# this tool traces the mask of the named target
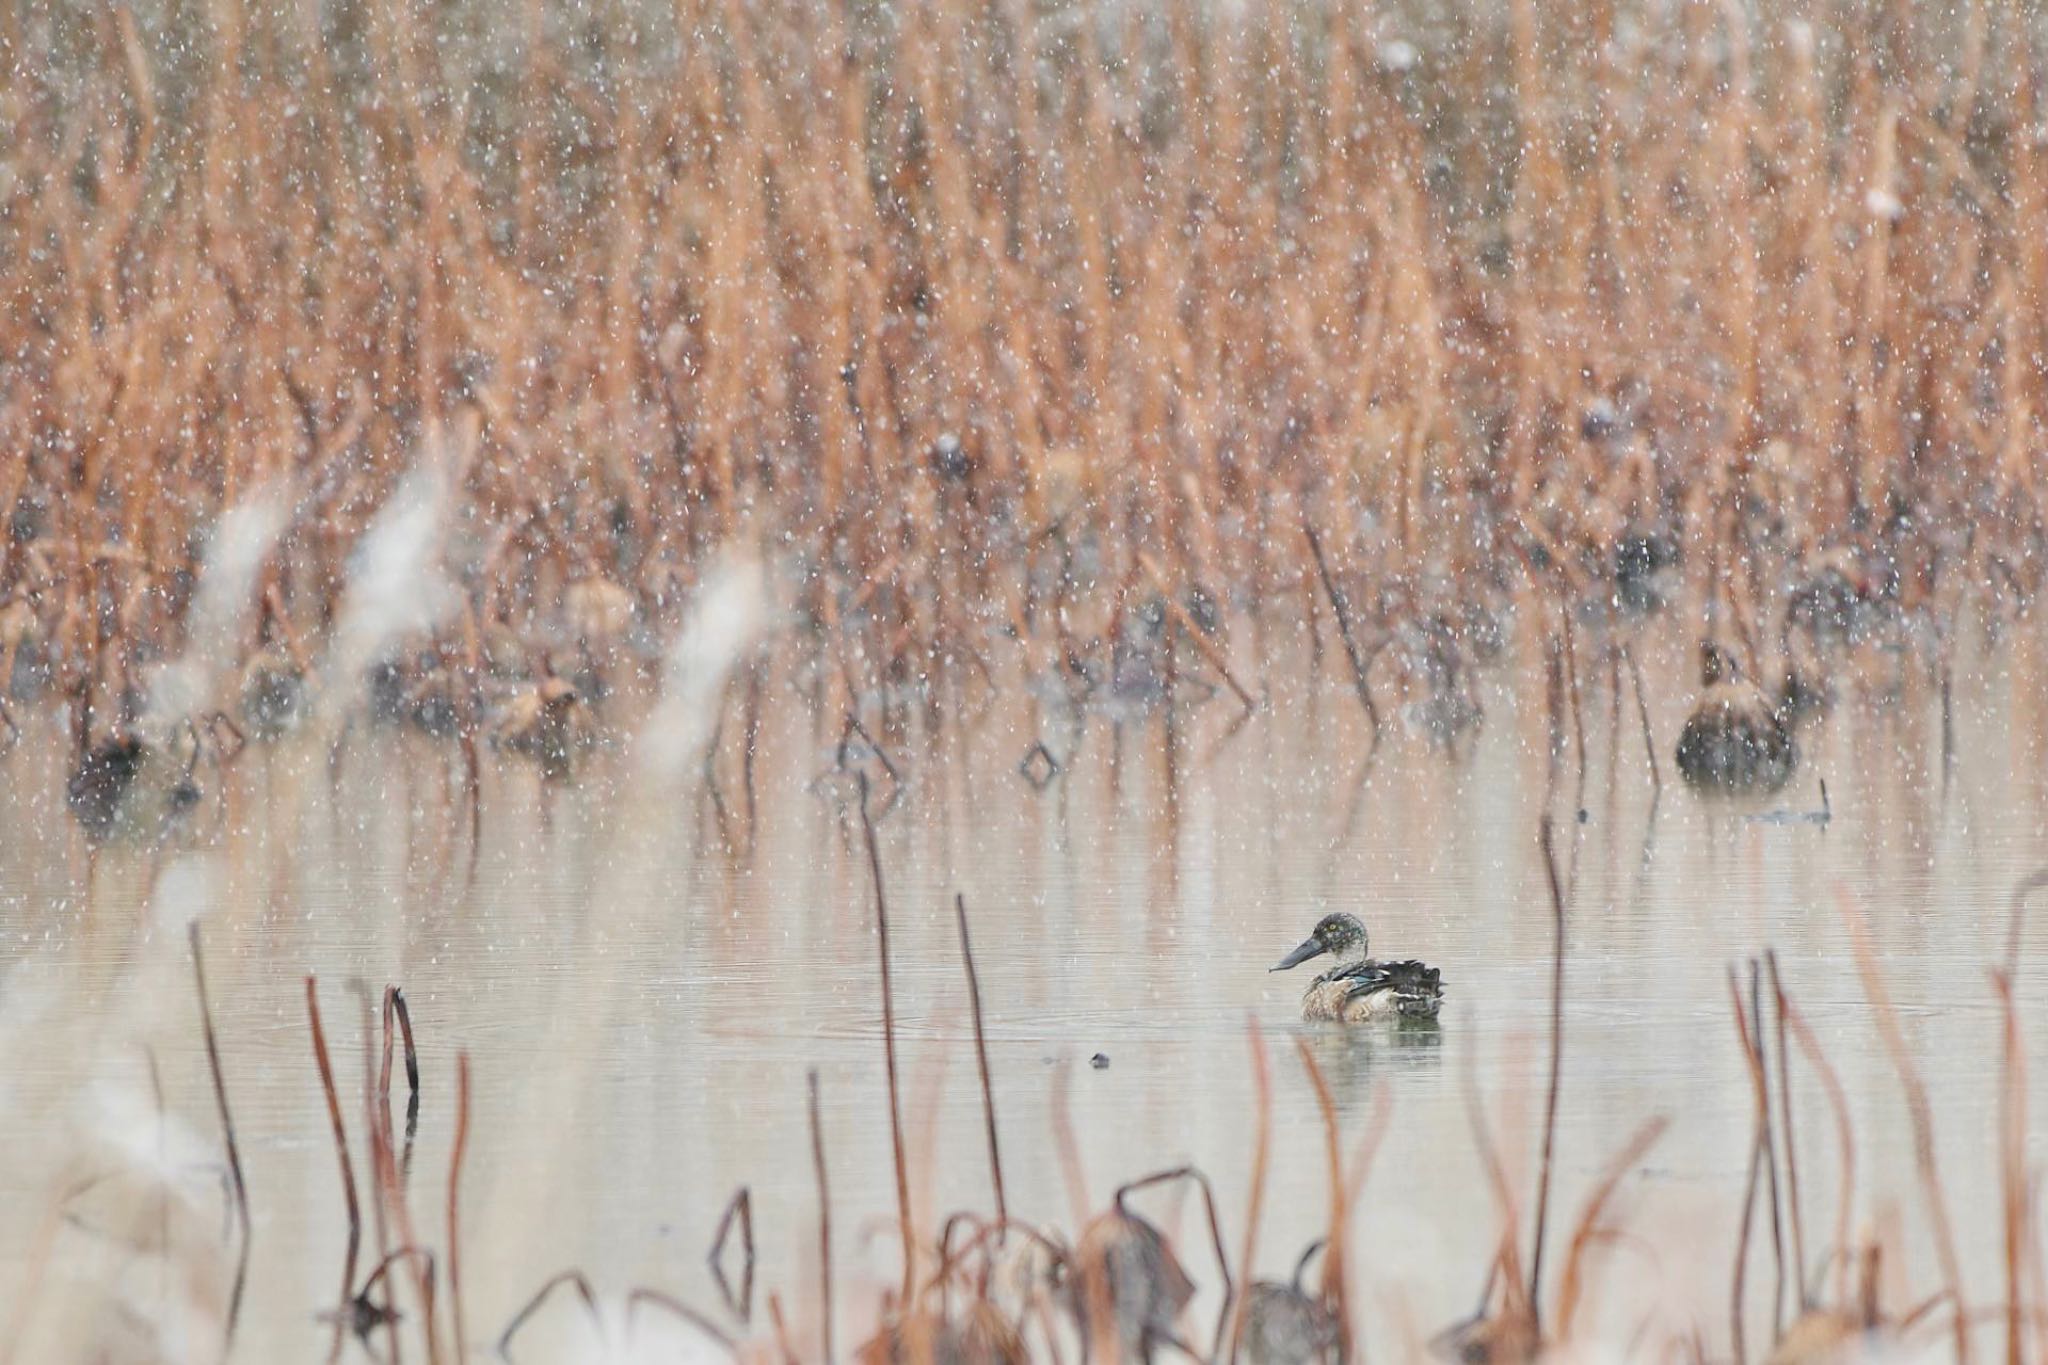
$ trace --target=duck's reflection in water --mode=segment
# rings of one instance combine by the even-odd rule
[[[1441,1064],[1444,1029],[1439,1020],[1394,1020],[1382,1024],[1340,1026],[1304,1025],[1298,1034],[1326,1079],[1339,1112],[1347,1117],[1362,1113],[1369,1107],[1375,1083],[1408,1072],[1436,1068]]]

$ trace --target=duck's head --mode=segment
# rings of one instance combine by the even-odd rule
[[[1363,960],[1367,954],[1368,936],[1363,924],[1354,914],[1335,912],[1325,916],[1316,924],[1309,937],[1269,970],[1276,971],[1290,969],[1320,955],[1329,954],[1340,961]]]

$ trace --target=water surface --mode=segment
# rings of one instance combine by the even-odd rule
[[[1997,1297],[1997,1015],[1985,968],[2003,953],[2009,889],[2044,859],[2041,672],[2026,638],[1957,676],[1947,769],[1938,692],[1910,667],[1898,687],[1851,687],[1777,804],[1709,803],[1670,785],[1655,804],[1634,711],[1588,677],[1583,822],[1575,743],[1553,764],[1535,661],[1511,655],[1487,677],[1484,726],[1452,756],[1394,721],[1376,755],[1344,678],[1326,670],[1274,680],[1260,713],[1239,724],[1227,693],[1175,716],[1006,696],[961,729],[883,731],[903,790],[879,825],[890,907],[912,1191],[919,1228],[991,1198],[952,896],[965,895],[976,944],[1011,1208],[1071,1228],[1073,1201],[1053,1143],[1055,1094],[1067,1089],[1091,1208],[1122,1180],[1188,1161],[1214,1177],[1231,1247],[1241,1238],[1254,1129],[1249,1028],[1272,1055],[1275,1134],[1259,1268],[1282,1272],[1324,1220],[1322,1128],[1294,1046],[1302,1038],[1330,1081],[1348,1146],[1383,1103],[1392,1117],[1356,1219],[1360,1317],[1375,1340],[1418,1338],[1471,1310],[1500,1224],[1469,1121],[1475,1088],[1522,1192],[1533,1176],[1552,934],[1535,829],[1548,803],[1572,887],[1557,1206],[1566,1215],[1634,1127],[1660,1113],[1673,1127],[1622,1189],[1627,1239],[1603,1258],[1596,1314],[1622,1340],[1657,1308],[1651,1341],[1697,1324],[1721,1341],[1754,1115],[1729,1010],[1728,966],[1770,946],[1852,1099],[1861,1172],[1856,1224],[1904,1231],[1914,1290],[1934,1287],[1900,1086],[1855,969],[1839,897],[1863,917],[1939,1116],[1939,1152],[1973,1298]],[[355,732],[333,762],[291,744],[248,752],[184,838],[90,851],[56,801],[62,758],[47,734],[12,753],[0,802],[0,1145],[0,1303],[40,1285],[21,1359],[78,1330],[137,1360],[176,1301],[217,1302],[222,1271],[166,1273],[154,1252],[164,1231],[198,1264],[221,1235],[218,1141],[182,923],[199,912],[256,1224],[239,1359],[300,1359],[324,1347],[344,1236],[341,1190],[304,1017],[303,975],[318,974],[359,1170],[364,1026],[354,982],[403,984],[420,1034],[425,1096],[410,1179],[420,1239],[441,1242],[456,1052],[468,1051],[476,1085],[462,1255],[471,1340],[489,1340],[547,1275],[575,1264],[608,1294],[643,1283],[713,1306],[705,1245],[734,1188],[751,1188],[763,1289],[778,1289],[793,1334],[814,1340],[817,1273],[805,1073],[819,1071],[833,1195],[842,1346],[864,1330],[897,1256],[871,894],[833,723],[813,720],[781,666],[767,669],[750,828],[736,736],[728,726],[715,803],[700,783],[650,786],[622,750],[596,753],[568,783],[487,753],[473,866],[459,753],[411,733]],[[1296,1022],[1299,980],[1265,971],[1329,907],[1363,913],[1381,955],[1423,956],[1443,969],[1450,1001],[1435,1032],[1313,1029]],[[1808,1260],[1822,1262],[1835,1212],[1833,1144],[1820,1086],[1794,1062]],[[1156,1192],[1139,1201],[1178,1231],[1196,1279],[1215,1285],[1193,1202]],[[2048,990],[2048,924],[2026,932],[2018,991],[2032,1019]],[[1828,825],[1751,820],[1769,804],[1816,808],[1821,775],[1832,798]],[[1651,705],[1666,781],[1684,698]],[[138,1171],[156,1162],[191,1206],[168,1219]],[[1018,772],[1036,738],[1061,765],[1042,792]],[[533,1338],[537,1359],[573,1335],[564,1303]],[[1760,1332],[1772,1280],[1767,1235],[1751,1264]],[[97,1178],[53,1229],[45,1218],[61,1190]],[[1646,672],[1675,675],[1680,646],[1670,641]],[[152,1057],[172,1126],[154,1117]]]

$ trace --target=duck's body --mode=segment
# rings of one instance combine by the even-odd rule
[[[1703,694],[1682,730],[1675,757],[1680,774],[1695,788],[1726,791],[1777,791],[1788,780],[1797,764],[1797,746],[1784,718],[1759,689],[1740,677],[1730,654],[1711,642],[1702,645]]]
[[[1400,1018],[1436,1019],[1442,1003],[1440,971],[1417,960],[1377,961],[1369,957],[1366,930],[1355,916],[1340,913],[1323,917],[1309,937],[1272,970],[1285,970],[1326,952],[1336,957],[1336,963],[1310,983],[1303,997],[1303,1018],[1308,1020],[1353,1023]]]
[[[1440,971],[1419,961],[1381,962],[1371,960],[1333,969],[1318,977],[1303,994],[1303,1018],[1320,1021],[1359,1022],[1400,1017],[1434,1019],[1441,1006]]]

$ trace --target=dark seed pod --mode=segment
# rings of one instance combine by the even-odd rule
[[[930,450],[929,459],[934,472],[944,479],[955,482],[965,481],[972,474],[972,461],[959,435],[949,432],[939,436]]]
[[[143,764],[147,749],[140,738],[129,733],[110,737],[95,744],[82,755],[67,784],[67,804],[89,837],[103,839],[113,831],[123,802]]]

